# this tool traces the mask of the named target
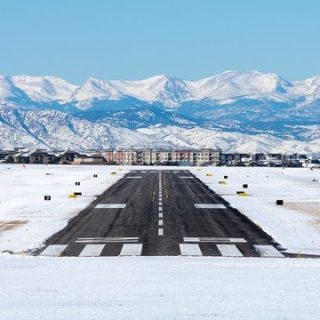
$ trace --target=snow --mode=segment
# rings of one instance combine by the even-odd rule
[[[50,101],[64,102],[70,99],[72,92],[78,87],[71,84],[58,77],[47,76],[41,77],[20,75],[11,77],[12,82],[15,86],[23,91],[32,99],[39,102],[52,102]]]
[[[194,100],[200,100],[209,97],[213,99],[221,100],[244,96],[254,96],[258,95],[263,96],[268,96],[273,99],[281,100],[281,94],[285,93],[293,85],[276,74],[268,73],[264,74],[257,71],[246,72],[232,71],[226,71],[221,74],[216,75],[208,78],[196,81],[189,81],[188,83],[193,92]]]
[[[253,168],[218,167],[214,168],[192,169],[192,172],[210,187],[214,191],[219,194],[233,206],[252,220],[277,241],[288,253],[320,255],[320,170],[312,170],[304,168]],[[235,193],[242,190],[249,192],[249,197],[240,197]],[[228,177],[226,186],[218,183],[226,174]],[[284,200],[284,206],[276,206],[277,199]],[[248,184],[249,189],[243,189],[242,184]],[[208,173],[214,176],[207,176]]]
[[[226,100],[241,97],[264,97],[272,100],[285,101],[299,97],[306,97],[308,102],[320,97],[320,84],[319,77],[314,77],[299,81],[290,82],[273,73],[263,73],[256,71],[243,72],[235,71],[226,71],[207,78],[193,81],[180,79],[164,75],[158,75],[146,79],[133,81],[123,80],[101,80],[90,77],[85,83],[80,86],[71,84],[57,77],[48,76],[36,77],[21,75],[10,77],[0,76],[0,98],[10,95],[15,96],[14,88],[8,86],[8,81],[21,90],[33,100],[42,102],[47,101],[69,102],[74,101],[83,102],[90,99],[107,98],[114,100],[122,96],[130,96],[148,102],[159,102],[169,108],[177,108],[183,102],[208,98],[220,100]]]
[[[195,128],[187,129],[171,126],[165,126],[167,127],[149,128],[142,128],[135,130],[147,136],[153,137],[154,141],[161,141],[166,142],[176,147],[187,148],[212,148],[221,149],[225,152],[234,152],[247,153],[258,152],[275,153],[280,152],[289,154],[294,152],[301,153],[320,153],[320,147],[319,140],[317,140],[306,142],[294,140],[287,140],[276,137],[270,134],[262,134],[252,135],[235,132],[228,132],[212,129],[208,129],[196,127]],[[315,133],[318,129],[314,129]]]
[[[74,91],[70,100],[83,101],[92,99],[96,99],[107,98],[113,100],[117,100],[122,94],[114,87],[108,81],[100,80],[91,77],[81,86]],[[80,107],[83,108],[85,104],[83,105],[80,104]]]
[[[300,259],[265,259],[178,257],[63,258],[25,257],[21,258],[1,259],[0,270],[1,289],[0,294],[0,314],[2,319],[11,320],[31,320],[44,319],[48,320],[87,319],[103,320],[108,319],[120,320],[127,319],[203,319],[273,320],[284,319],[298,320],[319,318],[320,308],[318,301],[320,293],[320,260]]]

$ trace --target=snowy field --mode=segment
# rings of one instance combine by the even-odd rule
[[[318,319],[320,312],[319,298],[320,294],[320,259],[287,259],[200,257],[142,257],[58,258],[33,257],[27,254],[38,247],[50,236],[64,227],[68,220],[84,208],[108,187],[131,169],[140,169],[136,167],[81,166],[0,165],[0,264],[0,319],[45,320],[120,319],[236,319],[241,320]],[[320,172],[305,169],[239,168],[180,168],[190,170],[242,212],[250,217],[290,252],[318,253],[320,247],[319,228]],[[249,197],[240,197],[235,194],[242,187],[243,182],[248,184]],[[75,191],[82,191],[84,196],[71,200],[67,195]],[[285,207],[275,207],[275,199],[284,199]],[[229,175],[225,186],[218,183],[225,175]],[[43,200],[43,195],[51,195],[52,201]],[[77,181],[82,184],[77,187],[73,184]],[[93,174],[98,174],[98,178],[93,178]]]
[[[320,259],[268,259],[258,258],[254,259],[166,257],[76,258],[54,258],[20,257],[19,258],[1,259],[0,270],[1,289],[0,294],[0,318],[7,320],[47,320],[74,319],[81,320],[174,319],[186,319],[259,320],[311,320],[319,319],[320,309],[319,303],[320,289]]]

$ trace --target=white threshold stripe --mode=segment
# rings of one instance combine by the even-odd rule
[[[126,204],[120,203],[114,203],[112,204],[99,204],[94,208],[97,209],[108,209],[125,208],[126,206]]]
[[[103,249],[105,245],[103,244],[90,244],[86,245],[79,255],[79,256],[84,257],[89,257],[100,256]]]
[[[143,177],[141,176],[129,176],[125,178],[129,179],[140,179]]]
[[[202,256],[202,253],[198,244],[180,244],[180,251],[182,256]]]
[[[217,247],[220,252],[222,256],[229,257],[243,257],[243,255],[240,251],[236,246],[237,245],[229,244],[217,244]]]
[[[158,236],[163,236],[163,230],[164,229],[160,228],[158,230]]]
[[[46,248],[39,254],[42,256],[60,256],[62,253],[67,247],[67,245],[59,245],[55,244],[57,245],[50,245]]]
[[[142,244],[124,244],[120,253],[120,256],[140,256],[142,251]]]
[[[259,252],[262,257],[276,257],[280,258],[285,256],[274,247],[275,246],[269,245],[254,245],[254,246]]]
[[[195,208],[202,209],[226,209],[226,206],[222,204],[194,204],[195,206]]]
[[[224,243],[244,243],[248,242],[244,239],[242,238],[228,238],[210,237],[184,237],[184,242],[205,242]]]

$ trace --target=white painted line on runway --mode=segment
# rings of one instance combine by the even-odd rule
[[[159,212],[159,218],[163,218],[163,213],[161,212]]]
[[[116,203],[112,203],[114,204],[99,204],[94,208],[97,209],[110,209],[121,208],[125,208],[126,206],[126,204]]]
[[[202,253],[198,244],[180,244],[180,251],[182,256],[202,256]]]
[[[45,250],[40,253],[41,256],[60,256],[62,253],[67,247],[67,245],[61,245],[55,244],[57,245],[49,245]]]
[[[217,247],[220,252],[222,256],[229,257],[243,257],[243,255],[235,245],[231,244],[217,244]]]
[[[254,245],[254,246],[259,252],[262,257],[283,257],[285,256],[274,247],[275,246],[269,245]]]
[[[74,242],[79,243],[121,243],[128,243],[137,242],[139,241],[139,237],[93,237],[91,238],[79,238]]]
[[[141,176],[129,176],[125,178],[129,179],[140,179],[143,177]]]
[[[164,229],[160,228],[158,230],[158,236],[163,236],[163,230]]]
[[[161,206],[159,206],[159,211],[163,211],[163,207]]]
[[[159,219],[158,224],[159,226],[163,226],[163,220],[161,219]]]
[[[194,204],[196,208],[201,209],[226,209],[226,206],[222,204]]]
[[[124,244],[120,253],[120,256],[140,256],[142,251],[142,244]]]
[[[192,179],[195,177],[189,176],[179,176],[180,179]]]
[[[244,243],[248,242],[244,239],[242,238],[228,238],[210,237],[184,237],[184,242],[204,242],[223,243]]]
[[[162,201],[159,201],[159,206],[162,206]]]
[[[103,244],[87,244],[84,248],[79,255],[79,256],[84,257],[91,257],[100,256],[103,249],[105,245]]]

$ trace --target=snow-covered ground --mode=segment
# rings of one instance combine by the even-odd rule
[[[320,291],[320,259],[254,259],[166,257],[78,258],[58,258],[21,257],[0,260],[0,318],[7,320],[57,320],[64,319],[91,320],[164,319],[202,319],[273,320],[288,319],[292,320],[319,319],[320,309],[319,301]]]
[[[269,234],[284,248],[291,253],[320,254],[320,170],[312,170],[305,168],[257,168],[216,167],[218,168],[194,168],[190,170],[196,175],[213,190],[224,198],[234,207],[238,209],[252,220]],[[236,194],[237,191],[247,191],[249,196],[245,197],[241,197]],[[276,199],[284,200],[284,206],[276,206]],[[223,179],[227,175],[226,184],[218,184]],[[243,189],[243,184],[248,184],[248,189]]]

